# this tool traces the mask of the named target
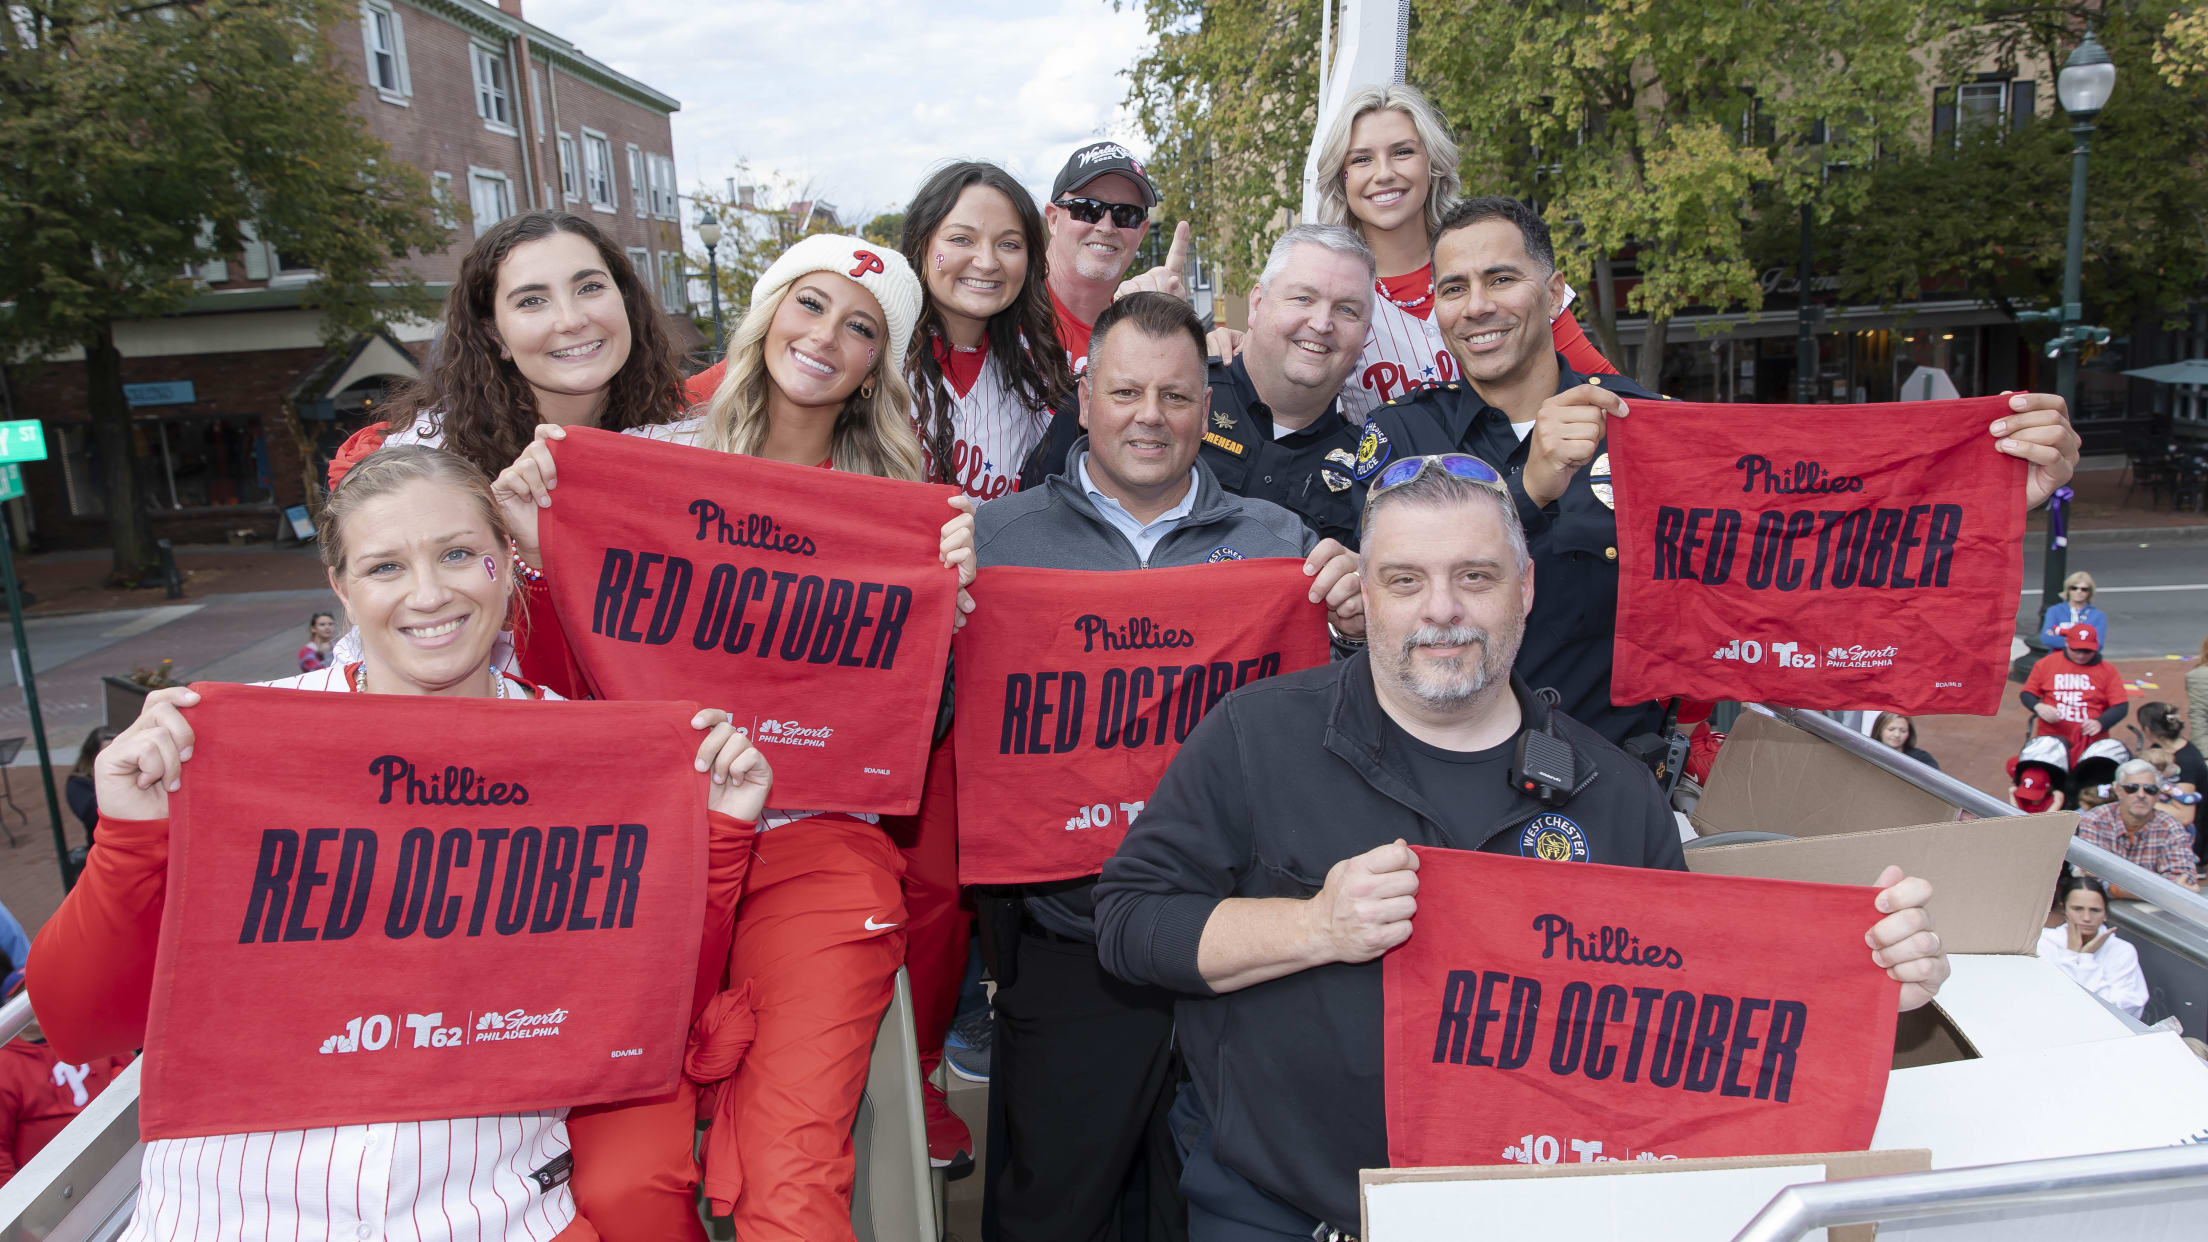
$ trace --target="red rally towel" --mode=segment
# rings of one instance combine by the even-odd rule
[[[198,741],[172,805],[167,890],[148,1025],[141,1126],[146,1139],[526,1112],[657,1094],[673,1088],[682,1069],[703,917],[707,822],[691,703],[545,703],[316,693],[203,683],[189,715]]]
[[[957,576],[938,561],[941,528],[953,515],[950,488],[780,463],[573,427],[553,445],[559,484],[540,524],[548,587],[569,645],[598,696],[615,699],[693,698],[728,709],[774,764],[777,807],[907,815],[917,810],[953,626]]]
[[[1779,406],[1648,403],[1608,425],[1620,556],[1612,699],[1621,705],[1672,696],[1767,701],[1809,708],[1987,715],[1999,711],[2022,575],[2024,461],[1997,452],[1989,425],[2009,411],[2005,398],[1874,405]]]
[[[1544,1164],[1867,1149],[1882,1105],[1900,987],[1873,964],[1863,934],[1876,918],[1874,889],[1513,858],[1416,846],[1419,914],[1409,941],[1383,958],[1386,1116],[1391,1167]]]
[[[1116,849],[1175,753],[1202,715],[1233,689],[1254,680],[1323,663],[1329,654],[1324,606],[1307,600],[1310,583],[1297,559],[1268,558],[1139,571],[1093,572],[994,566],[983,571],[973,589],[977,607],[957,637],[955,723],[961,884],[1042,882],[1095,874]]]

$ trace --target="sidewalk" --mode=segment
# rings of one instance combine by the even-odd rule
[[[2208,513],[2149,507],[2151,497],[2146,488],[2130,486],[2128,472],[2120,466],[2078,470],[2069,484],[2075,494],[2069,513],[2069,531],[2074,535],[2104,531],[2163,530],[2194,527],[2208,533]],[[2047,526],[2047,513],[2043,507],[2028,516],[2027,531],[2044,533]]]
[[[280,590],[301,590],[324,586],[328,579],[313,546],[292,543],[279,546],[187,546],[175,548],[175,558],[184,577],[183,601],[202,600],[209,596]],[[153,607],[171,602],[159,586],[130,590],[112,589],[103,584],[111,565],[111,552],[101,549],[44,553],[17,558],[17,572],[24,588],[37,597],[25,610],[26,617]]]

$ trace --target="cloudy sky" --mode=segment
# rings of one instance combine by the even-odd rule
[[[1001,162],[1041,196],[1069,152],[1098,136],[1116,137],[1143,153],[1123,112],[1127,69],[1146,43],[1140,13],[1100,0],[738,0],[710,5],[664,0],[524,0],[527,19],[577,44],[585,53],[682,101],[672,125],[684,193],[704,184],[719,189],[740,163],[782,176],[837,205],[847,221],[901,208],[928,168],[943,159],[972,156]]]

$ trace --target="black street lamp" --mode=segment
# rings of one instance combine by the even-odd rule
[[[696,226],[696,232],[708,251],[709,263],[709,281],[714,329],[714,351],[717,359],[724,353],[723,328],[717,265],[717,246],[722,236],[722,227],[715,216],[709,212],[701,216]]]
[[[2062,301],[2060,308],[2019,314],[2020,320],[2054,323],[2058,327],[2048,349],[2058,362],[2057,389],[2075,418],[2077,414],[2077,367],[2079,354],[2085,344],[2107,341],[2108,329],[2082,323],[2082,267],[2086,185],[2090,137],[2095,131],[2093,121],[2106,104],[2115,85],[2116,69],[2105,49],[2089,30],[2058,73],[2057,92],[2061,105],[2073,122],[2073,165]],[[2043,611],[2059,600],[2066,571],[2066,523],[2057,511],[2062,501],[2051,501],[2048,545],[2043,583]]]

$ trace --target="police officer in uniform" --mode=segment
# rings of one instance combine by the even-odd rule
[[[1371,251],[1354,231],[1340,226],[1300,225],[1288,230],[1274,245],[1250,299],[1250,329],[1232,362],[1211,361],[1207,370],[1212,409],[1203,433],[1199,457],[1228,494],[1269,501],[1293,512],[1315,534],[1354,548],[1359,494],[1354,479],[1358,431],[1342,414],[1338,395],[1356,363],[1370,325],[1374,283]],[[1058,418],[1022,472],[1023,489],[1064,468],[1067,449],[1082,433],[1076,420]]]

